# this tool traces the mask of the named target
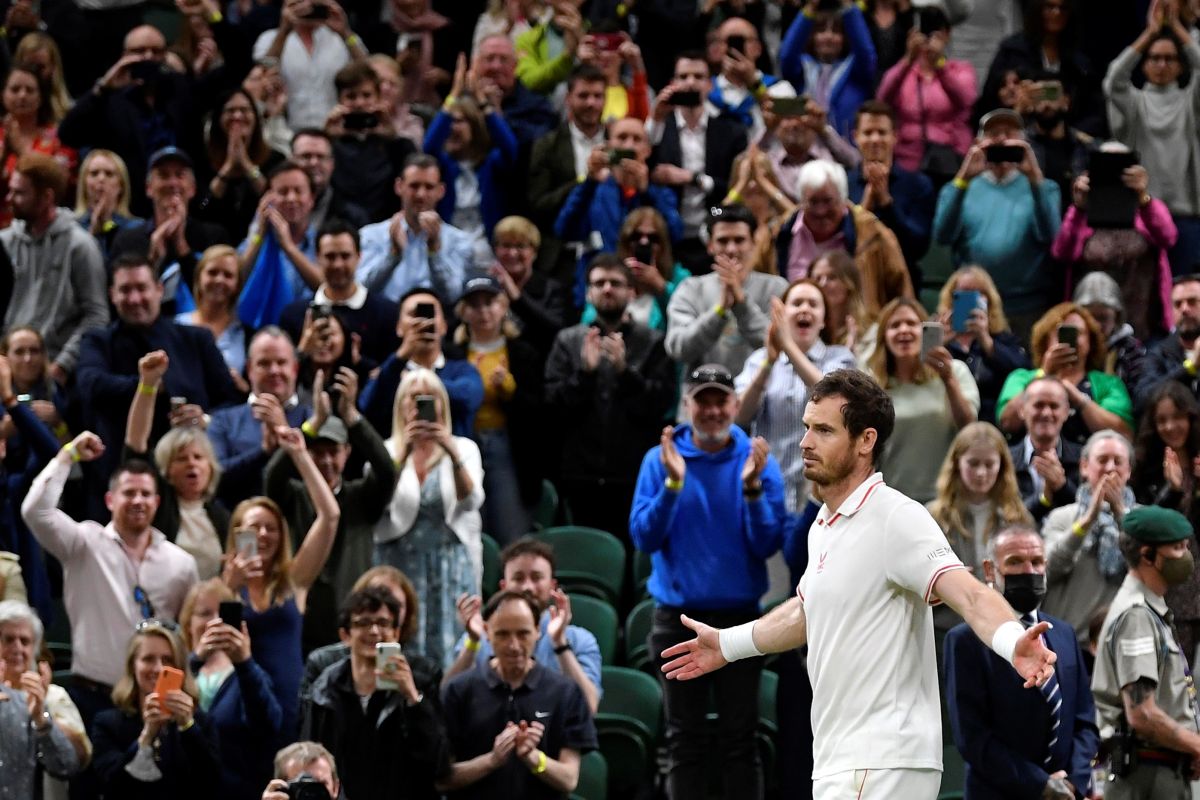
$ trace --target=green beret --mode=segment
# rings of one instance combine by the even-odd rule
[[[1175,510],[1151,505],[1133,508],[1124,517],[1123,529],[1126,534],[1139,541],[1148,544],[1172,543],[1190,538],[1193,534],[1192,526],[1184,515]]]

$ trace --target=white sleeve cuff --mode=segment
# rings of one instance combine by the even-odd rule
[[[998,627],[993,636],[990,648],[997,654],[1012,665],[1016,644],[1025,635],[1025,629],[1022,624],[1014,620],[1009,620]]]
[[[726,661],[732,662],[752,657],[762,656],[763,652],[758,649],[753,640],[753,629],[757,619],[731,628],[718,630],[719,642],[722,654]]]

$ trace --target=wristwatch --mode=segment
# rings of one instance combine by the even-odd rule
[[[560,655],[564,653],[573,649],[569,641],[562,645],[554,647],[553,651],[555,655]]]

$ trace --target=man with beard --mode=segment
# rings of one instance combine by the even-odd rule
[[[824,502],[808,535],[809,563],[795,596],[762,618],[722,630],[683,614],[677,619],[698,635],[662,651],[662,669],[668,679],[690,681],[745,659],[808,645],[808,668],[813,688],[814,800],[898,798],[932,800],[940,789],[942,744],[931,605],[944,601],[964,618],[978,637],[1018,671],[1027,688],[1043,684],[1053,678],[1055,657],[1040,638],[1050,627],[1045,621],[1025,630],[1002,597],[972,577],[947,544],[943,533],[924,507],[887,486],[874,466],[894,427],[895,415],[889,395],[869,376],[856,370],[837,370],[824,377],[812,390],[803,420],[808,429],[802,442],[806,476]],[[691,475],[685,480],[669,480],[657,492],[686,499]],[[693,574],[721,576],[724,591],[730,566],[723,560]],[[664,518],[679,517],[672,498],[658,501]],[[702,720],[706,703],[697,700],[698,712]],[[652,645],[669,644],[651,634]]]
[[[731,372],[720,364],[702,364],[687,377],[684,403],[690,423],[662,429],[659,445],[649,450],[642,461],[629,523],[634,546],[651,555],[652,569],[647,588],[656,605],[649,640],[651,652],[658,653],[687,635],[680,612],[715,626],[739,625],[759,616],[759,599],[767,590],[766,560],[781,547],[786,514],[782,475],[765,439],[746,435],[734,422],[740,404]],[[715,757],[722,762],[725,798],[762,797],[763,777],[755,739],[758,687],[763,661],[754,658],[698,682],[664,681],[669,797],[680,798],[705,797],[709,781],[707,763]],[[722,741],[720,755],[711,751],[710,725],[707,720],[709,691],[715,692]]]
[[[1017,108],[1027,121],[1025,135],[1045,176],[1059,186],[1061,198],[1070,197],[1072,181],[1087,168],[1088,153],[1098,146],[1093,137],[1066,124],[1071,107],[1070,82],[1061,82],[1048,73],[1037,80],[1022,82]]]
[[[944,645],[945,691],[955,742],[967,763],[965,797],[974,800],[1071,800],[1086,793],[1092,777],[1091,762],[1098,748],[1095,709],[1083,657],[1071,626],[1039,610],[1046,590],[1046,563],[1042,539],[1034,529],[1013,526],[995,533],[988,542],[988,555],[983,564],[985,582],[996,589],[1021,616],[1023,626],[1044,620],[1052,625],[1045,635],[1047,645],[1058,655],[1055,678],[1038,693],[1026,691],[1010,667],[976,638],[966,623],[948,632]]]
[[[577,324],[558,333],[546,364],[545,387],[547,406],[557,412],[561,446],[557,486],[570,505],[575,522],[607,530],[624,539],[633,492],[632,476],[646,449],[653,444],[663,417],[675,401],[675,366],[665,353],[662,334],[626,317],[626,308],[634,295],[629,268],[613,253],[595,256],[588,273],[587,299],[598,312],[592,325]]]
[[[1176,380],[1188,387],[1194,395],[1200,396],[1200,322],[1200,274],[1193,273],[1175,278],[1171,293],[1171,300],[1175,325],[1172,335],[1160,340],[1150,347],[1144,360],[1141,378],[1133,389],[1135,408],[1142,408],[1153,392],[1160,384],[1168,380]]]

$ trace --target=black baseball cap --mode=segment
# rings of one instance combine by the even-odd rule
[[[736,391],[733,376],[725,366],[717,363],[709,363],[697,367],[689,374],[685,383],[686,393],[689,397],[695,395],[701,391],[712,388],[721,390],[733,395]]]
[[[190,156],[183,149],[173,146],[167,146],[159,149],[151,155],[148,164],[148,171],[153,169],[160,164],[167,161],[175,161],[181,163],[189,169],[194,169],[194,165]]]
[[[464,300],[472,294],[480,292],[495,296],[501,294],[503,290],[498,281],[494,278],[490,276],[481,276],[470,279],[465,283],[459,299]]]

